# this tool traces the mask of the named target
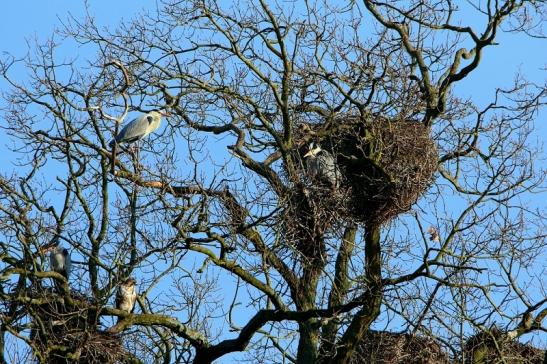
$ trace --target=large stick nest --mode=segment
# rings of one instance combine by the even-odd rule
[[[32,305],[29,311],[32,318],[33,327],[30,338],[35,350],[39,356],[48,363],[121,363],[126,361],[127,353],[123,347],[120,337],[98,329],[99,325],[97,306],[86,297],[75,292],[70,292],[70,300],[52,290],[47,289],[33,294],[33,300],[39,304]]]
[[[312,141],[320,144],[321,148],[335,156],[342,175],[340,190],[344,193],[350,191],[349,203],[344,207],[347,211],[338,211],[340,215],[344,215],[356,221],[372,224],[382,224],[404,212],[408,211],[432,183],[434,173],[437,169],[438,153],[435,142],[431,139],[429,129],[417,121],[398,120],[369,116],[365,117],[347,116],[337,118],[329,123],[321,124],[302,124],[297,136],[298,156],[302,161],[302,147]],[[302,174],[307,173],[302,162]],[[340,210],[340,204],[335,207]]]

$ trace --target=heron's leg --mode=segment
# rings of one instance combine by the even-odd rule
[[[128,151],[131,157],[133,163],[135,174],[138,170],[138,167],[137,169],[138,163],[138,150],[136,146],[137,145],[130,145],[128,149]]]
[[[140,154],[141,144],[141,140],[138,140],[136,143],[135,147],[136,151],[135,170],[138,174],[142,170],[142,166],[140,163]]]
[[[117,154],[118,144],[119,143],[115,142],[112,148],[111,155],[111,172],[114,176],[115,174],[115,169]]]

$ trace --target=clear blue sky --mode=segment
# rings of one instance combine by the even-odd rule
[[[461,90],[466,94],[472,94],[476,100],[488,102],[496,86],[509,86],[516,71],[520,69],[529,79],[536,80],[540,83],[545,82],[547,63],[547,48],[542,40],[529,38],[523,35],[500,34],[497,39],[500,45],[487,49],[480,66],[468,79],[457,85],[456,92]],[[33,42],[35,38],[39,41],[46,40],[60,23],[59,19],[64,20],[69,13],[77,17],[83,16],[85,12],[84,0],[28,1],[7,1],[2,4],[3,18],[0,24],[0,53],[8,52],[15,56],[25,56],[27,49],[27,40]],[[136,0],[98,0],[89,2],[89,11],[101,25],[115,25],[122,21],[130,19],[142,9],[156,6],[156,1]],[[4,153],[0,153],[0,164],[5,167],[11,157]],[[547,126],[538,124],[542,136],[547,136]],[[4,136],[0,134],[0,147],[3,151],[6,141]],[[7,85],[0,79],[0,91],[5,89]],[[541,119],[546,119],[544,114]]]
[[[77,17],[83,16],[85,12],[85,5],[83,0],[54,0],[52,1],[13,1],[5,2],[2,6],[4,18],[0,25],[0,31],[2,35],[1,46],[1,51],[7,51],[17,54],[22,54],[26,49],[25,39],[36,37],[44,41],[51,34],[53,29],[60,24],[59,19],[65,20],[69,13]],[[125,19],[129,19],[143,8],[156,5],[154,1],[138,0],[98,0],[89,2],[90,13],[95,15],[100,24],[109,25],[115,24]]]
[[[490,101],[496,86],[509,86],[518,69],[529,79],[534,80],[541,84],[545,82],[546,71],[541,68],[547,68],[547,51],[544,41],[533,39],[520,35],[501,34],[498,38],[500,45],[487,49],[484,55],[482,65],[470,77],[456,87],[456,92],[474,96],[480,107]],[[0,24],[0,51],[9,53],[17,57],[23,57],[27,50],[26,41],[36,38],[40,41],[46,40],[52,33],[54,28],[60,24],[60,19],[65,20],[69,12],[76,17],[82,17],[85,12],[84,2],[79,0],[33,1],[3,1],[2,8],[3,18]],[[143,8],[156,6],[155,1],[137,0],[98,0],[89,2],[90,12],[101,25],[116,25],[121,21],[130,19]],[[13,169],[12,163],[14,155],[8,152],[6,146],[10,142],[0,129],[0,173],[10,173]],[[547,140],[546,112],[538,118],[537,136],[542,140]],[[5,91],[7,86],[0,78],[0,92]],[[21,73],[21,81],[27,76]]]

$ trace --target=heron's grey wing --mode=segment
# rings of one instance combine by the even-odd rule
[[[65,278],[68,280],[69,277],[71,272],[71,267],[72,263],[71,260],[71,256],[70,251],[69,253],[67,249],[65,249],[66,253],[65,257],[64,266]]]
[[[119,143],[126,142],[127,140],[127,135],[132,132],[133,125],[137,122],[138,118],[132,120],[121,129],[116,136],[109,144],[111,148],[114,146],[114,143]]]
[[[116,137],[116,143],[131,143],[143,137],[147,134],[148,124],[146,117],[141,117],[134,119],[122,128],[120,132]]]
[[[314,157],[308,157],[306,161],[306,167],[307,173],[309,178],[313,179],[317,177],[317,176],[321,174],[321,166],[319,161],[318,158]]]
[[[49,255],[50,269],[54,271],[58,270],[57,269],[56,259],[56,255],[54,251],[52,251]]]
[[[58,272],[65,269],[65,259],[61,252],[55,251],[51,253],[50,258],[51,269],[54,271]]]
[[[325,179],[334,186],[338,186],[340,179],[340,172],[337,164],[333,156],[327,153],[323,153],[318,156],[318,163],[320,164],[320,168]]]

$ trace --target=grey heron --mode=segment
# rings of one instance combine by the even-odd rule
[[[162,116],[168,116],[168,114],[159,110],[153,110],[144,114],[143,114],[126,124],[122,129],[110,143],[109,145],[111,148],[116,144],[126,143],[129,144],[141,140],[159,128]]]
[[[137,297],[136,288],[135,290],[136,280],[132,276],[119,285],[116,295],[116,308],[123,311],[129,313],[133,312],[135,304]],[[118,322],[121,320],[118,318]]]
[[[68,281],[71,269],[71,259],[70,252],[65,248],[60,245],[54,245],[47,250],[50,251],[49,258],[50,264],[50,268],[54,271],[64,276]]]
[[[339,187],[341,180],[341,174],[335,158],[332,154],[325,150],[312,141],[309,145],[308,151],[304,155],[306,169],[307,173],[311,180],[327,183],[332,189],[336,189]]]

